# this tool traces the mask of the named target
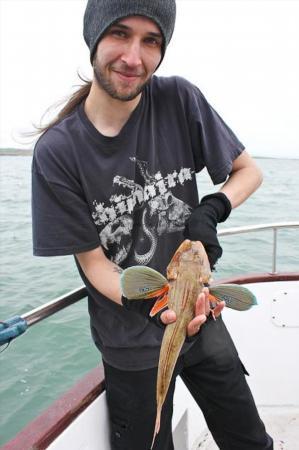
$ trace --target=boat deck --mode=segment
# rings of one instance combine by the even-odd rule
[[[299,436],[299,407],[260,407],[259,409],[260,415],[265,424],[268,433],[271,435],[274,440],[274,446],[275,450],[293,450],[298,448]],[[192,448],[192,450],[217,450],[218,448],[213,439],[208,429],[206,429],[200,436],[195,444]]]

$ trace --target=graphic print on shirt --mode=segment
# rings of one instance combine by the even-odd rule
[[[107,205],[93,201],[94,209],[92,216],[95,223],[101,230],[99,234],[102,246],[109,251],[110,259],[118,264],[126,259],[131,249],[134,239],[135,245],[133,257],[136,264],[148,264],[154,255],[158,244],[158,237],[165,233],[169,233],[183,230],[192,208],[181,200],[173,195],[172,190],[176,185],[182,185],[187,181],[191,181],[193,172],[190,168],[183,168],[179,171],[174,171],[163,177],[160,171],[151,175],[148,170],[148,163],[132,157],[130,159],[136,166],[144,186],[134,181],[116,174],[113,180],[113,185],[117,193],[111,196]]]

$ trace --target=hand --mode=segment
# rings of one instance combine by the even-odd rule
[[[222,254],[222,249],[217,237],[217,224],[226,220],[231,211],[231,206],[230,202],[224,193],[220,192],[203,197],[199,205],[192,212],[186,224],[184,232],[184,237],[194,241],[201,241],[207,253],[211,268],[213,270],[216,263]]]
[[[205,287],[199,295],[195,305],[195,316],[188,325],[187,330],[187,334],[189,338],[197,334],[211,312],[211,309],[209,299],[209,289]],[[176,313],[172,310],[168,309],[161,314],[160,319],[165,325],[167,325],[176,321]],[[213,310],[213,315],[216,319],[220,315],[225,305],[224,301],[218,304]]]
[[[192,337],[198,333],[201,327],[211,313],[212,312],[214,318],[216,318],[220,315],[222,311],[225,306],[225,301],[221,302],[212,310],[211,309],[209,298],[209,289],[205,287],[198,297],[195,306],[195,317],[192,319],[187,328],[187,333],[188,337]]]

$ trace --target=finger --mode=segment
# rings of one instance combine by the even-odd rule
[[[202,315],[197,315],[188,325],[187,330],[187,334],[189,337],[193,336],[198,333],[202,325],[207,319],[206,315],[204,314],[200,314]]]
[[[209,316],[211,308],[211,307],[209,299],[209,290],[206,288],[204,288],[205,302],[205,312],[206,316]]]
[[[205,297],[204,293],[200,293],[196,301],[195,306],[195,316],[196,316],[200,315],[205,314]]]
[[[199,295],[196,302],[195,307],[195,316],[199,315],[204,314],[208,316],[210,312],[209,292],[208,288],[205,287]]]
[[[161,321],[166,325],[167,325],[176,321],[176,315],[174,311],[169,309],[163,311],[160,317]]]
[[[198,296],[195,305],[195,316],[197,316],[200,314],[205,314],[206,310],[209,309],[209,300],[208,302],[209,296],[209,289],[205,287],[204,287],[200,294]]]

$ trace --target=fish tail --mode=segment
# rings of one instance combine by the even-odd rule
[[[161,414],[162,406],[158,405],[157,410],[155,426],[153,438],[152,443],[150,449],[151,450],[152,450],[155,442],[156,437],[159,432],[160,428]]]

